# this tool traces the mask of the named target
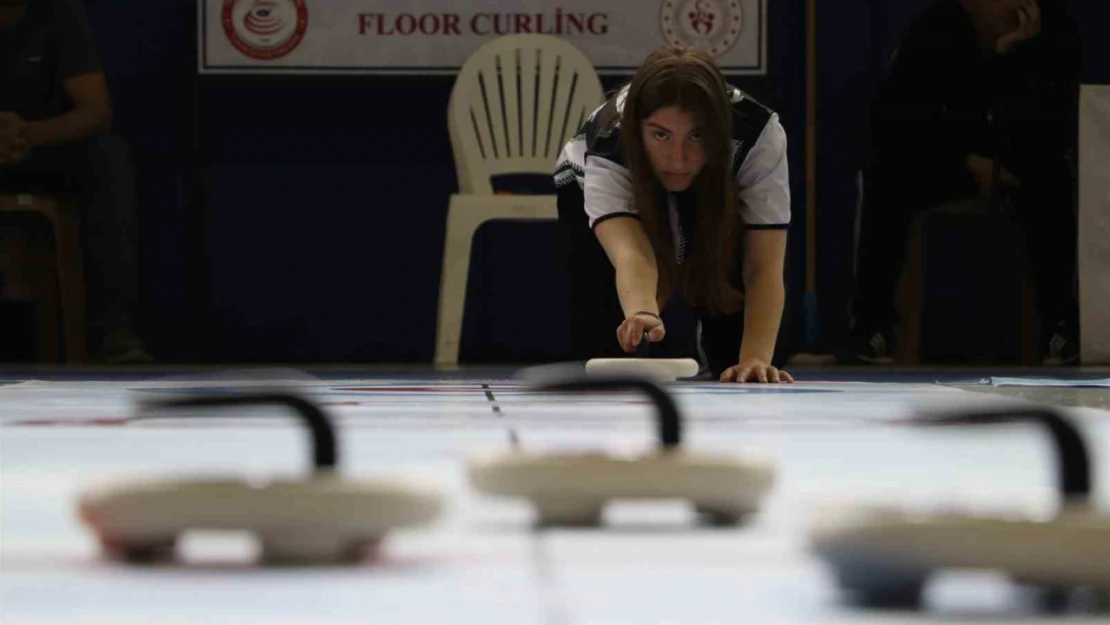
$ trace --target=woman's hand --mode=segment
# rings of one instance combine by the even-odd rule
[[[654,315],[643,313],[636,313],[627,317],[617,329],[617,339],[622,349],[628,353],[634,353],[641,342],[646,331],[651,342],[659,342],[665,337],[665,328],[661,319]]]
[[[1042,19],[1041,10],[1037,0],[1024,0],[1016,10],[1017,24],[1014,30],[999,37],[995,46],[997,55],[1005,55],[1011,51],[1020,44],[1036,37],[1041,33],[1042,25]]]
[[[790,374],[785,371],[780,370],[759,359],[748,359],[725,370],[720,377],[720,382],[729,382],[742,383],[749,382],[772,383],[792,383],[795,381]]]

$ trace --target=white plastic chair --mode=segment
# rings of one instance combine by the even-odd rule
[[[555,195],[494,195],[490,177],[505,174],[530,173],[552,175],[560,150],[603,99],[603,91],[596,72],[587,57],[568,42],[551,36],[526,34],[500,37],[483,45],[470,55],[458,74],[449,103],[448,120],[460,191],[450,198],[440,291],[435,359],[436,365],[457,365],[473,235],[484,222],[495,219],[555,219],[557,215]]]

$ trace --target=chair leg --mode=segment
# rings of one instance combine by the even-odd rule
[[[473,236],[482,219],[469,211],[458,210],[449,205],[438,309],[437,336],[434,364],[450,366],[457,365],[459,352]]]
[[[85,323],[86,311],[86,296],[78,221],[77,217],[68,210],[69,206],[56,211],[54,223],[59,287],[61,295],[63,322],[65,330],[66,357],[69,364],[84,364],[87,360],[87,353]]]
[[[27,300],[35,302],[38,337],[36,344],[37,359],[41,362],[58,363],[57,336],[57,299],[54,291],[55,285],[53,271],[53,266],[43,266],[39,251],[29,246],[25,232],[19,228],[15,228],[9,234],[8,293],[8,297],[18,300]]]
[[[15,228],[8,234],[8,242],[9,250],[8,255],[7,296],[13,299],[27,299],[31,297],[26,263],[27,253],[26,237],[21,229]]]
[[[35,302],[38,328],[38,339],[36,343],[37,358],[40,362],[57,364],[61,362],[58,350],[58,305],[57,286],[54,262],[46,257],[41,249],[35,245],[29,245],[24,231],[17,228],[11,232],[9,239],[10,251],[9,284],[9,296],[14,299],[29,300]]]
[[[1031,268],[1024,262],[1021,266],[1022,271],[1020,301],[1020,330],[1021,334],[1020,349],[1020,363],[1024,366],[1034,366],[1042,364],[1044,355],[1041,348],[1042,341],[1039,312],[1036,297],[1036,292],[1031,273]]]
[[[36,294],[36,299],[39,303],[40,309],[39,319],[41,324],[40,333],[40,359],[44,362],[61,364],[63,359],[59,351],[59,341],[60,337],[58,328],[59,314],[59,308],[58,283],[54,267],[43,268],[35,283],[42,289]]]

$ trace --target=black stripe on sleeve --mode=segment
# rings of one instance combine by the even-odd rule
[[[641,218],[638,214],[630,212],[619,211],[619,212],[610,213],[597,218],[592,227],[594,230],[600,224],[610,219],[620,217],[629,217],[638,220]]]

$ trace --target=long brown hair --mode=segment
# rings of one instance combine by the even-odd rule
[[[690,304],[721,313],[737,311],[742,301],[742,294],[729,282],[742,226],[738,217],[735,183],[731,176],[732,114],[729,86],[711,59],[693,47],[671,45],[653,52],[640,67],[629,84],[621,119],[623,158],[632,175],[635,206],[654,251],[659,273],[658,298],[661,304],[668,299],[676,286],[681,285]],[[658,200],[661,190],[643,144],[642,121],[658,109],[673,105],[692,112],[700,129],[707,162],[693,183],[697,198],[697,247],[686,258],[680,271],[675,257],[670,221],[665,206],[659,211]]]

